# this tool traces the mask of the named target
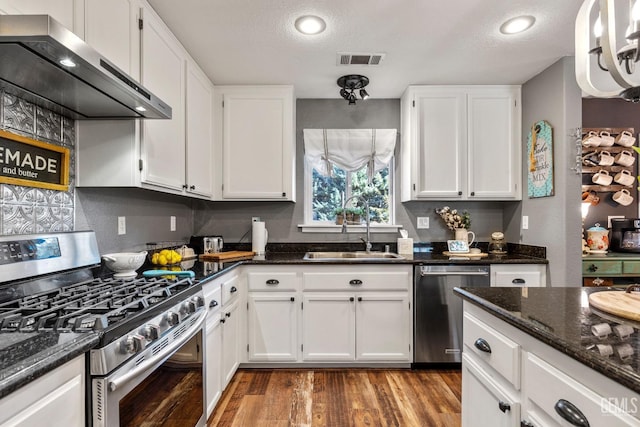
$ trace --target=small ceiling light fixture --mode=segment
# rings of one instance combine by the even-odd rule
[[[296,19],[295,24],[296,29],[300,32],[307,35],[313,35],[318,34],[322,32],[326,29],[326,25],[325,21],[321,18],[317,16],[313,15],[305,15],[307,16],[302,16]]]
[[[504,34],[515,34],[520,33],[532,27],[535,22],[535,17],[529,15],[525,15],[512,18],[503,23],[500,27],[500,32]]]
[[[75,67],[76,65],[76,63],[72,60],[68,58],[64,58],[59,61],[60,64],[67,67]]]
[[[589,95],[602,98],[620,97],[631,102],[640,102],[640,73],[636,73],[636,64],[640,59],[640,0],[624,2],[609,0],[585,0],[578,13],[575,26],[575,37],[576,79],[581,89]]]
[[[369,84],[369,80],[366,76],[360,75],[346,75],[341,77],[337,80],[337,84],[341,87],[340,91],[340,95],[352,105],[356,105],[356,95],[354,92],[359,89],[360,97],[364,100],[368,99],[370,94],[363,88]]]

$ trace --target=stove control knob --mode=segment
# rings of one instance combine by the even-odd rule
[[[205,306],[204,298],[200,296],[194,296],[192,299],[196,306],[196,308],[203,307]]]
[[[173,311],[169,311],[166,315],[166,319],[167,323],[169,326],[173,326],[177,325],[180,321],[179,314]]]
[[[191,300],[192,301],[187,301],[183,303],[183,306],[182,311],[187,315],[191,314],[195,312],[197,307],[195,301]]]
[[[158,339],[160,335],[160,328],[158,325],[152,324],[147,324],[142,328],[140,332],[144,337],[147,341],[153,341]]]
[[[145,347],[145,339],[142,335],[134,334],[126,337],[121,343],[121,353],[125,354],[129,353],[130,354],[134,354],[144,349]]]

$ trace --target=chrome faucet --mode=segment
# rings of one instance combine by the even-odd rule
[[[370,214],[369,205],[366,199],[359,195],[355,195],[346,199],[343,205],[343,212],[345,212],[346,206],[349,201],[353,199],[359,199],[365,206],[366,233],[366,240],[362,239],[365,244],[366,252],[370,252],[372,247],[370,236]],[[344,215],[342,226],[342,233],[347,233],[347,226],[346,215]]]

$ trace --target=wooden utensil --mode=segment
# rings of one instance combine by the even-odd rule
[[[603,291],[599,292],[596,292],[589,295],[589,303],[593,306],[605,312],[621,317],[631,319],[636,321],[640,321],[640,296],[632,293],[628,293],[617,291]]]

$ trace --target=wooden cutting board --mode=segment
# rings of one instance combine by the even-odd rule
[[[256,254],[251,251],[228,251],[226,252],[222,252],[206,254],[203,254],[199,257],[201,261],[224,261],[245,259],[252,258]]]
[[[593,306],[603,311],[617,316],[639,321],[640,321],[640,295],[636,294],[627,293],[619,291],[602,291],[600,292],[596,292],[589,295],[589,303]]]
[[[469,253],[471,252],[465,253],[455,252],[443,251],[443,255],[448,256],[470,257],[481,258],[486,257],[489,255],[486,253]]]

